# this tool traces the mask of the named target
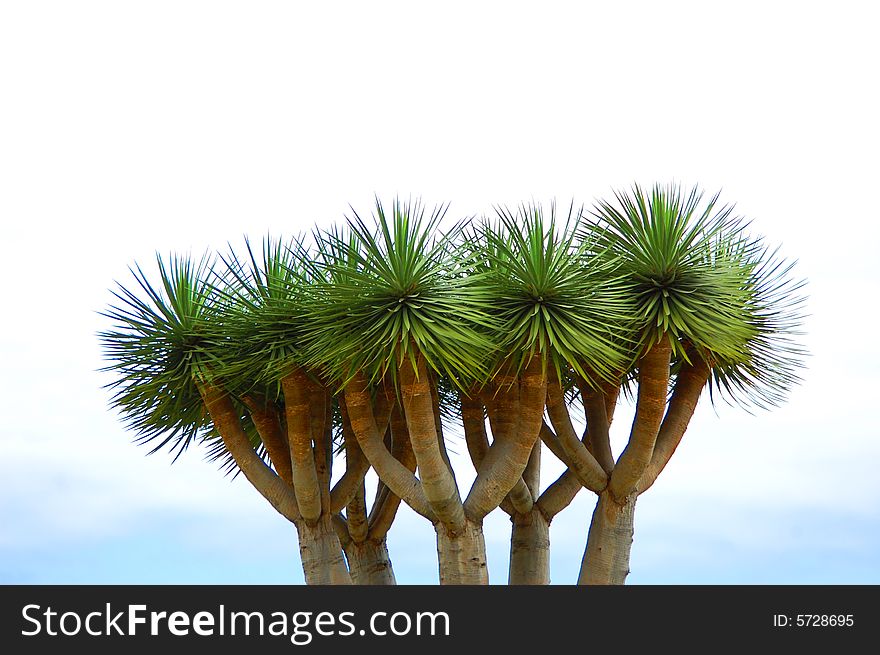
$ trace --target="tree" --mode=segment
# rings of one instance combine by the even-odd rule
[[[465,220],[441,232],[444,205],[427,214],[421,203],[395,201],[388,216],[378,198],[372,223],[355,214],[345,225],[284,242],[267,237],[260,258],[249,247],[214,258],[158,258],[160,284],[153,287],[139,267],[134,270],[136,288],[116,290],[117,303],[105,313],[116,325],[100,335],[115,379],[113,401],[143,442],[180,452],[201,441],[228,472],[240,473],[297,529],[304,572],[309,584],[394,584],[386,537],[402,502],[431,522],[436,534],[440,583],[483,584],[489,582],[482,520],[499,507],[512,518],[510,584],[548,584],[550,523],[584,487],[598,496],[578,581],[587,584],[622,584],[628,572],[636,499],[652,485],[679,444],[704,389],[733,402],[763,407],[780,403],[796,378],[804,353],[796,340],[802,300],[791,266],[747,231],[748,224],[712,198],[703,206],[701,191],[657,186],[647,193],[637,186],[586,213],[571,206],[564,220],[536,204],[497,209],[494,219]],[[477,476],[463,494],[446,450],[446,431],[461,427]],[[636,412],[625,449],[615,458],[611,448],[610,427],[620,394],[635,400]],[[540,487],[541,452],[546,446],[567,469],[547,488]],[[371,466],[380,480],[369,508],[364,479]],[[345,470],[331,485],[333,468],[344,456]],[[583,412],[583,432],[572,416]]]
[[[105,314],[117,324],[101,335],[110,370],[116,374],[112,404],[121,410],[142,443],[159,441],[151,453],[168,446],[179,455],[194,442],[208,442],[210,458],[220,460],[227,471],[240,471],[276,510],[296,526],[305,578],[310,584],[391,583],[395,581],[385,545],[385,535],[397,509],[391,502],[375,518],[377,526],[368,544],[361,533],[367,522],[345,524],[333,518],[343,507],[363,504],[363,480],[369,466],[357,451],[348,457],[346,472],[331,490],[330,477],[333,457],[332,432],[343,433],[343,417],[334,410],[327,386],[297,369],[286,376],[284,393],[268,374],[274,360],[259,349],[267,346],[286,362],[295,361],[296,310],[309,281],[301,263],[301,245],[267,241],[259,264],[248,246],[246,264],[231,256],[225,259],[226,271],[218,275],[213,259],[204,258],[198,262],[172,256],[168,264],[158,257],[160,287],[156,290],[139,267],[134,272],[137,288],[145,297],[121,286],[115,294],[119,302]],[[265,341],[272,326],[283,331],[276,341]],[[350,567],[345,567],[340,536],[346,548]]]
[[[620,266],[616,272],[625,282],[633,320],[627,338],[633,346],[630,365],[613,378],[576,376],[588,427],[583,442],[576,441],[558,380],[548,386],[548,412],[565,456],[573,467],[580,460],[603,469],[607,477],[581,478],[583,485],[599,495],[578,580],[584,584],[622,584],[628,574],[636,499],[654,483],[680,442],[706,385],[737,402],[764,407],[778,404],[795,381],[804,353],[796,341],[803,299],[798,293],[804,283],[790,277],[792,266],[746,232],[747,223],[733,215],[733,206],[717,208],[717,195],[701,207],[702,194],[696,187],[685,193],[676,186],[655,186],[648,194],[636,185],[630,193],[616,193],[614,202],[598,202],[583,236],[596,239],[596,247]],[[609,428],[620,387],[636,395],[636,413],[625,449],[614,462],[609,447]]]

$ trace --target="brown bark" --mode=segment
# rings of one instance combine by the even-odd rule
[[[664,335],[659,341],[648,349],[639,362],[637,405],[628,443],[615,465],[608,487],[611,494],[618,499],[623,499],[634,492],[641,477],[650,463],[658,433],[663,417],[667,398],[671,349],[671,344],[668,337]]]
[[[613,384],[604,382],[600,384],[606,407],[606,415],[609,426],[612,422],[620,392],[620,383]]]
[[[549,550],[550,546],[549,531],[549,521],[537,507],[527,514],[516,514],[513,518],[509,571],[509,585],[545,585],[550,583],[549,562]]]
[[[394,457],[385,445],[377,427],[370,396],[365,377],[358,372],[344,388],[344,397],[352,430],[362,451],[381,479],[391,490],[415,511],[428,519],[433,523],[436,519],[418,478]]]
[[[310,382],[306,373],[300,368],[281,379],[285,402],[285,411],[288,429],[288,437],[293,475],[294,488],[299,506],[300,512],[306,521],[317,521],[322,512],[321,501],[321,492],[312,443],[312,427],[309,392]]]
[[[264,498],[281,514],[290,521],[301,522],[297,501],[293,489],[265,464],[256,453],[241,425],[241,420],[229,394],[221,389],[205,383],[200,383],[198,387],[208,412],[228,451],[245,477]]]
[[[590,585],[623,585],[629,572],[630,554],[634,531],[634,512],[637,495],[633,494],[619,502],[607,491],[600,495],[591,521],[586,549],[584,555],[577,584]]]
[[[388,553],[386,541],[384,537],[378,540],[369,539],[359,542],[352,541],[345,544],[344,549],[353,583],[357,585],[395,585],[396,581],[392,565]]]
[[[558,379],[553,379],[547,386],[547,411],[560,444],[567,458],[567,463],[569,467],[585,487],[597,493],[601,492],[608,483],[608,477],[603,469],[576,434],[573,427]]]
[[[659,431],[650,463],[642,476],[638,486],[640,494],[651,487],[667,464],[678,446],[691,420],[703,389],[708,381],[711,368],[695,353],[690,354],[691,363],[684,363],[676,378],[673,393],[665,416]]]
[[[438,441],[429,375],[423,356],[416,352],[416,370],[408,360],[400,366],[399,373],[401,400],[413,450],[418,466],[422,490],[435,516],[453,533],[464,529],[465,513],[453,475],[442,454]],[[394,491],[394,486],[385,481]]]
[[[587,421],[588,440],[590,444],[590,451],[607,474],[611,475],[614,465],[614,460],[610,444],[610,436],[609,432],[610,422],[608,418],[606,398],[602,392],[588,387],[585,383],[580,383],[580,391]]]
[[[244,395],[242,401],[248,409],[255,426],[268,453],[271,462],[279,476],[283,480],[292,486],[292,472],[289,448],[286,435],[282,427],[279,412],[275,403],[261,397],[253,395]]]
[[[348,504],[346,508],[347,529],[351,539],[357,542],[365,540],[368,535],[369,526],[367,516],[364,484],[361,482],[361,487]]]
[[[297,525],[299,536],[300,554],[306,581],[308,585],[326,585],[351,584],[352,580],[343,557],[343,551],[337,534],[331,523],[329,516],[323,516],[316,522],[299,521]]]
[[[500,504],[503,499],[520,485],[511,496],[512,505],[520,511],[529,512],[533,503],[533,497],[522,477],[540,433],[547,393],[547,379],[542,358],[534,354],[519,377],[519,394],[514,410],[517,417],[513,430],[505,428],[503,433],[496,435],[479,468],[477,477],[465,502],[465,511],[472,520],[479,521]],[[509,394],[514,395],[515,383],[509,387]],[[508,390],[500,389],[503,399]],[[497,412],[501,409],[496,406],[493,410]],[[496,424],[500,422],[497,416]]]
[[[330,483],[332,476],[333,453],[332,436],[332,398],[329,390],[323,384],[311,379],[308,392],[310,416],[310,423],[313,442],[315,468],[317,475],[320,493],[321,510],[323,514],[330,514]]]
[[[485,543],[481,524],[466,520],[457,532],[450,531],[443,523],[436,524],[440,585],[450,584],[483,585],[488,584],[488,571],[486,563]]]

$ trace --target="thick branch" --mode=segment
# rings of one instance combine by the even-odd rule
[[[399,407],[395,407],[391,420],[392,447],[391,451],[393,456],[409,470],[415,473],[416,467],[416,461],[412,448],[405,420]],[[400,504],[400,498],[389,489],[378,504],[372,508],[369,519],[370,539],[379,540],[386,535],[392,524]]]
[[[549,426],[543,420],[540,434],[540,438],[544,445],[565,465],[569,467],[570,463],[568,456],[565,452],[557,436]]]
[[[640,494],[651,487],[674,453],[682,438],[693,415],[703,389],[708,381],[711,368],[694,352],[690,356],[692,363],[684,363],[675,380],[674,389],[667,411],[659,431],[650,463],[639,481],[638,487]]]
[[[536,501],[540,494],[540,478],[541,456],[541,443],[539,439],[534,444],[525,469],[521,478],[525,483],[531,495],[533,502]]]
[[[450,530],[454,532],[462,530],[465,523],[465,513],[453,475],[445,461],[439,445],[429,375],[424,358],[420,353],[416,353],[416,371],[409,361],[404,361],[398,370],[401,389],[401,398],[411,442],[419,470],[422,489],[427,500],[438,519]]]
[[[464,393],[459,394],[461,406],[462,420],[466,445],[469,454],[474,467],[478,469],[490,447],[485,427],[485,419],[483,411],[483,405],[476,392],[469,395]]]
[[[346,469],[331,491],[331,513],[337,514],[347,505],[357,492],[369,469],[370,463],[362,451],[353,432],[347,410],[344,395],[338,397],[341,417],[346,454]],[[385,400],[384,395],[380,394],[375,403],[374,415],[378,430],[384,433],[387,427],[389,414],[389,405]]]
[[[332,400],[329,390],[319,383],[309,379],[309,399],[311,432],[314,444],[314,462],[319,484],[321,507],[323,513],[329,513],[331,505],[330,492],[330,482],[332,475],[333,452],[332,437]]]
[[[599,494],[608,485],[608,477],[606,473],[576,434],[567,408],[559,381],[555,377],[548,385],[547,411],[563,451],[566,457],[569,468],[585,487]]]
[[[603,382],[600,386],[605,400],[606,410],[606,415],[609,426],[613,422],[613,418],[618,400],[621,387],[620,383],[612,384]]]
[[[653,345],[642,357],[639,363],[637,404],[628,444],[619,458],[612,473],[608,488],[614,500],[621,501],[634,492],[640,479],[650,463],[659,429],[663,418],[667,397],[670,368],[671,344],[669,338],[664,335],[659,342]]]
[[[206,384],[199,384],[199,390],[209,414],[226,448],[246,478],[263,497],[281,514],[294,523],[300,519],[296,498],[289,486],[268,466],[257,455],[241,425],[241,419],[230,397],[225,391]]]
[[[540,496],[536,505],[547,520],[551,521],[555,516],[572,502],[583,486],[571,469],[566,469]]]
[[[302,369],[298,369],[281,379],[284,396],[294,487],[301,514],[306,521],[316,521],[320,516],[322,511],[320,486],[312,443],[312,427],[309,390],[310,382],[306,373]]]
[[[490,446],[485,426],[484,406],[479,394],[475,389],[469,394],[461,393],[460,398],[464,432],[466,444],[474,469],[478,470],[483,461]],[[519,482],[509,495],[501,503],[499,507],[508,514],[512,515],[517,511],[511,501],[511,495],[521,499],[524,495]]]
[[[610,444],[610,436],[609,432],[610,422],[606,413],[607,409],[607,400],[603,393],[591,388],[581,381],[579,385],[587,421],[588,439],[590,450],[605,472],[610,475],[614,467],[614,460]]]
[[[348,530],[352,540],[356,543],[361,543],[368,537],[368,525],[366,509],[365,489],[362,481],[360,487],[346,507],[346,517],[348,526]]]
[[[498,506],[508,493],[515,489],[518,483],[522,483],[521,494],[511,495],[512,504],[522,513],[529,512],[534,501],[531,493],[521,477],[527,465],[533,448],[539,437],[547,394],[547,379],[543,361],[539,355],[534,355],[520,374],[516,429],[504,436],[496,435],[479,469],[478,474],[465,503],[465,511],[472,520],[478,521]],[[510,393],[515,393],[515,383],[510,388]],[[500,389],[501,396],[508,392],[504,389]]]
[[[242,401],[248,409],[255,426],[268,453],[270,460],[278,474],[283,480],[292,486],[292,472],[289,448],[286,435],[283,430],[277,406],[263,398],[251,395],[244,395]]]
[[[391,490],[415,511],[434,523],[436,518],[418,478],[394,457],[385,445],[377,427],[370,396],[365,377],[358,372],[344,388],[344,397],[351,426],[361,449],[379,476]]]
[[[440,407],[440,402],[439,393],[437,388],[436,382],[431,375],[430,385],[432,404],[434,412],[435,428],[438,439],[438,445],[443,460],[449,469],[451,475],[455,478],[454,472],[448,454],[444,437]]]

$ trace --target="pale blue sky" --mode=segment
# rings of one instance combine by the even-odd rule
[[[880,352],[876,346],[878,209],[875,201],[880,141],[875,63],[880,53],[867,3],[739,3],[722,12],[704,3],[445,3],[430,11],[405,2],[294,4],[292,2],[34,2],[0,4],[0,273],[5,281],[0,346],[0,582],[301,582],[295,531],[242,480],[229,483],[194,450],[173,466],[165,453],[147,457],[108,409],[96,332],[114,280],[128,280],[127,267],[135,261],[150,265],[154,253],[222,248],[244,235],[291,234],[341,219],[349,204],[367,210],[373,195],[418,194],[428,203],[451,201],[455,217],[488,211],[494,203],[574,198],[585,203],[631,181],[700,183],[753,219],[754,229],[799,262],[798,274],[809,279],[808,371],[785,408],[752,416],[732,408],[701,406],[681,448],[654,488],[639,501],[630,583],[880,583],[880,432],[874,419]],[[389,546],[399,582],[436,582],[433,530],[407,510],[392,529]],[[575,581],[593,500],[585,491],[552,525],[552,580]],[[509,527],[506,516],[492,514],[486,525],[491,580],[505,581]],[[625,413],[615,418],[617,448],[627,421]],[[468,480],[468,464],[458,458],[459,479]]]

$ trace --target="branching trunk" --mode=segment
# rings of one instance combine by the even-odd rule
[[[395,585],[396,581],[391,562],[388,554],[386,538],[377,541],[370,539],[360,542],[349,541],[344,547],[346,558],[348,562],[352,582],[357,585]]]
[[[461,529],[455,532],[449,531],[443,523],[436,524],[440,585],[460,584],[471,585],[488,585],[488,571],[486,562],[485,541],[481,524],[466,520]]]
[[[418,478],[394,457],[387,448],[377,428],[370,395],[364,375],[357,373],[344,389],[345,401],[351,426],[361,449],[383,482],[400,498],[418,513],[435,522],[436,518]],[[433,425],[433,412],[430,420]]]
[[[471,520],[480,520],[499,505],[510,492],[514,507],[523,514],[531,511],[534,500],[531,492],[522,477],[540,433],[547,394],[547,380],[542,360],[539,355],[533,355],[520,375],[518,385],[515,381],[499,390],[499,398],[495,405],[506,399],[508,393],[518,396],[509,411],[516,416],[515,425],[503,435],[497,433],[479,468],[477,477],[465,502],[465,511]],[[503,409],[497,406],[492,409],[498,413]]]
[[[614,458],[611,450],[609,429],[610,423],[607,413],[607,407],[606,398],[602,392],[590,388],[585,384],[580,384],[580,391],[587,421],[588,438],[591,446],[590,450],[607,475],[611,475],[614,467]]]
[[[632,494],[619,502],[607,491],[601,494],[593,514],[586,547],[577,584],[590,585],[623,585],[629,572],[630,553],[634,534],[634,513],[637,494]]]
[[[300,552],[306,583],[310,585],[328,585],[351,584],[352,580],[345,562],[341,545],[338,536],[331,523],[329,517],[325,516],[313,524],[302,521],[297,522]]]
[[[509,585],[545,585],[550,583],[549,564],[549,522],[537,506],[527,514],[515,514],[512,520],[512,528],[509,573]]]

